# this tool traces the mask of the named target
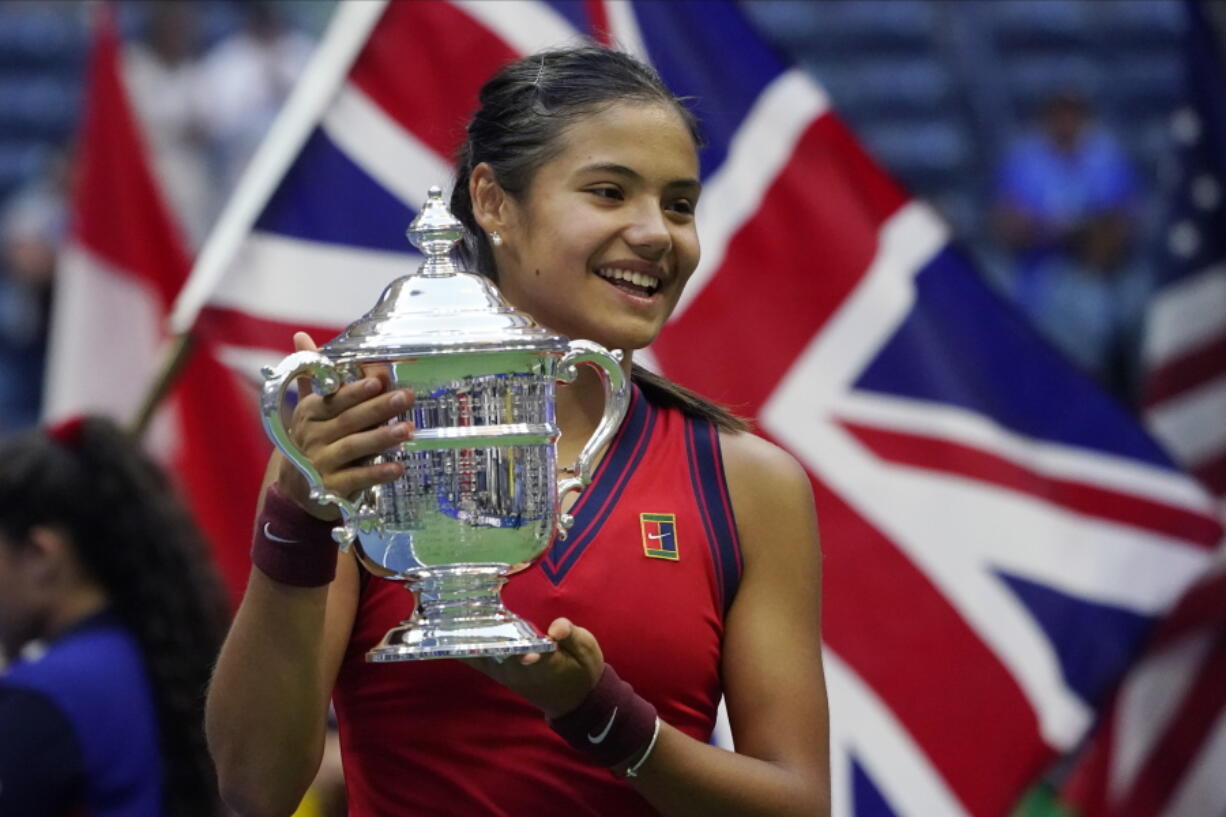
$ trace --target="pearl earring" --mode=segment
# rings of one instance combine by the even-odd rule
[[[503,240],[499,232],[493,231],[488,234],[491,242],[495,247],[499,247],[503,245]]]

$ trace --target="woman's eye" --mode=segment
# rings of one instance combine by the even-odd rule
[[[602,198],[606,198],[610,199],[619,200],[623,198],[621,191],[615,187],[606,186],[602,187],[589,188],[588,192]]]
[[[680,199],[672,202],[667,205],[668,209],[683,215],[693,215],[695,211],[695,207],[693,202],[687,199]]]

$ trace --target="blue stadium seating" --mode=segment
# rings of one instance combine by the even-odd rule
[[[808,68],[828,89],[837,109],[883,163],[914,191],[939,203],[961,233],[973,239],[982,232],[982,202],[999,152],[1042,97],[1056,88],[1074,85],[1093,95],[1106,122],[1117,129],[1151,179],[1169,145],[1165,125],[1180,89],[1178,49],[1183,27],[1181,4],[1167,0],[1007,0],[827,0],[812,2],[750,0],[741,4],[776,47]],[[42,156],[71,136],[79,111],[80,84],[87,44],[84,4],[17,2],[0,3],[0,199],[37,170]],[[211,2],[198,5],[205,44],[212,43],[239,24],[235,3]],[[143,13],[139,3],[121,3],[121,28],[129,36],[140,28]]]

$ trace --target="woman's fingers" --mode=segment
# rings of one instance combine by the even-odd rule
[[[353,382],[344,384],[334,393],[326,396],[309,392],[300,399],[301,412],[305,419],[313,421],[327,421],[337,418],[343,413],[368,401],[383,390],[383,385],[377,378],[366,378]]]
[[[603,664],[603,656],[595,636],[587,629],[574,624],[566,618],[560,618],[552,622],[547,634],[557,642],[559,651],[572,657],[586,668],[600,668]]]
[[[408,410],[413,401],[412,393],[402,388],[386,394],[371,396],[348,407],[335,415],[336,429],[341,436],[357,433],[398,418]],[[383,386],[375,380],[376,388],[368,395],[376,395]]]
[[[400,476],[404,472],[401,463],[389,462],[369,465],[359,465],[329,474],[325,479],[325,483],[329,490],[341,496],[352,497],[365,490],[390,481]]]
[[[383,453],[410,439],[413,431],[411,423],[398,422],[388,425],[381,425],[367,431],[346,435],[318,449],[314,457],[317,468],[324,472],[339,471],[363,460]]]

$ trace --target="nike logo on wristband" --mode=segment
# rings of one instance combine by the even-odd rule
[[[604,729],[596,735],[588,734],[587,737],[590,743],[597,745],[603,742],[610,732],[613,726],[618,711],[618,707],[614,707],[613,711]]]
[[[264,536],[268,539],[275,542],[291,544],[300,544],[299,540],[283,538],[275,535],[270,531],[270,522],[265,522],[263,529]]]

